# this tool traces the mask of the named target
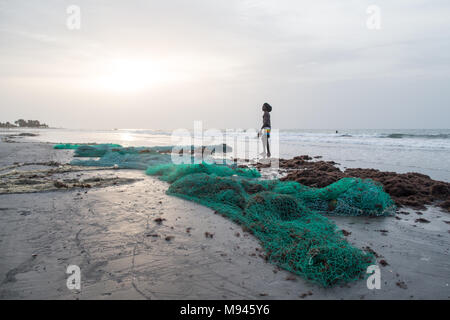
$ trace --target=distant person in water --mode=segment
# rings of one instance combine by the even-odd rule
[[[272,111],[272,107],[267,103],[264,103],[262,107],[263,115],[263,124],[259,132],[258,133],[258,137],[260,137],[261,135],[263,146],[263,152],[261,155],[265,157],[269,157],[271,156],[269,144],[270,133],[271,129],[270,112]]]

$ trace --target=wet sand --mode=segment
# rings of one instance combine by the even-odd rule
[[[116,177],[136,181],[132,183],[86,188],[80,187],[41,192],[0,194],[0,299],[446,299],[450,298],[450,262],[448,258],[450,245],[450,214],[435,206],[427,206],[425,211],[402,208],[396,217],[376,218],[354,217],[332,217],[339,227],[349,232],[348,241],[361,248],[369,247],[378,254],[377,261],[381,269],[381,290],[368,290],[365,280],[327,289],[321,288],[268,263],[259,255],[263,252],[257,240],[237,225],[207,208],[187,201],[165,195],[167,184],[136,170],[97,170],[81,173],[90,177]],[[29,142],[24,137],[0,142],[0,167],[10,166],[17,162],[49,162],[68,163],[72,158],[72,150],[52,150],[52,144]],[[66,287],[66,267],[73,264],[81,268],[81,291],[73,291]],[[206,231],[214,236],[205,236]]]

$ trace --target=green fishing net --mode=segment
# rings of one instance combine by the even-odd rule
[[[160,176],[161,180],[171,183],[175,181],[184,176],[196,173],[204,173],[209,175],[213,174],[219,176],[231,176],[236,175],[251,178],[260,177],[260,173],[255,169],[245,169],[233,167],[222,165],[202,163],[200,164],[186,164],[174,165],[171,163],[167,164],[152,166],[146,169],[146,173],[149,175],[153,175]]]
[[[350,245],[335,224],[321,213],[340,215],[376,215],[383,216],[392,214],[396,208],[387,194],[383,192],[382,187],[370,180],[365,180],[349,178],[343,179],[325,188],[317,189],[306,187],[294,182],[268,181],[244,178],[240,176],[222,176],[204,173],[192,173],[179,178],[170,185],[167,193],[208,206],[243,226],[257,237],[266,251],[268,261],[325,287],[331,286],[339,282],[346,282],[359,279],[374,260],[372,255]]]
[[[75,154],[86,154],[100,159],[73,160],[72,163],[79,165],[117,166],[123,168],[146,169],[146,174],[158,176],[162,180],[171,183],[166,193],[202,204],[215,210],[242,226],[260,240],[265,250],[268,261],[322,286],[329,287],[340,282],[348,282],[361,278],[365,273],[368,266],[374,262],[373,255],[350,245],[335,224],[324,215],[361,216],[389,216],[395,212],[395,206],[390,196],[383,191],[382,185],[369,179],[345,178],[323,188],[308,187],[292,181],[262,180],[257,169],[239,168],[235,165],[198,163],[174,164],[166,149],[150,148],[106,148],[95,145],[93,150],[86,152],[85,146],[75,150]],[[193,155],[184,155],[193,160]],[[93,156],[104,152],[101,156]]]
[[[57,144],[52,147],[55,149],[77,149],[83,146],[89,146],[89,144]],[[97,146],[104,147],[102,146],[117,147],[121,147],[121,145],[115,144],[99,144],[95,146]]]
[[[136,169],[145,170],[150,166],[173,163],[171,154],[173,146],[136,147],[124,147],[114,144],[83,144],[79,145],[69,144],[60,144],[53,147],[56,149],[74,149],[74,155],[77,159],[72,160],[70,164],[84,166],[115,167],[123,169]],[[214,155],[219,152],[224,153],[229,152],[232,150],[229,146],[223,145],[213,145],[209,146],[185,146],[179,147],[179,153],[177,157],[179,161],[184,163],[193,162],[196,154]],[[226,161],[222,161],[224,164]]]

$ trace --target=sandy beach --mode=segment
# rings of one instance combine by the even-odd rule
[[[86,166],[85,170],[54,173],[56,178],[72,178],[81,181],[97,181],[99,185],[64,188],[41,192],[0,194],[0,299],[446,299],[450,298],[450,262],[448,258],[450,246],[450,213],[428,204],[425,211],[405,207],[399,209],[395,217],[330,217],[340,228],[349,232],[347,239],[352,245],[374,251],[381,269],[381,290],[368,290],[365,280],[325,289],[266,262],[259,241],[234,223],[205,207],[165,194],[168,184],[137,170],[95,170]],[[49,170],[51,166],[41,164],[53,162],[64,165],[72,160],[72,150],[53,150],[53,144],[31,141],[25,137],[14,137],[0,142],[0,167],[4,168],[19,163],[31,163],[35,164],[0,171],[1,175],[14,170]],[[81,268],[81,290],[69,290],[66,285],[66,267],[75,264]],[[103,181],[116,182],[104,185]]]

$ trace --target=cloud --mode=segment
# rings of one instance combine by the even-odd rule
[[[64,118],[76,109],[88,112],[95,118],[102,112],[90,109],[89,104],[95,104],[100,111],[112,104],[110,95],[89,85],[94,79],[104,77],[105,72],[115,60],[143,61],[143,65],[156,64],[160,73],[183,75],[179,81],[162,83],[124,96],[115,95],[114,105],[120,102],[143,117],[152,119],[148,125],[165,127],[200,117],[217,126],[249,126],[259,114],[259,103],[268,100],[284,112],[277,117],[279,126],[321,126],[320,118],[324,113],[335,114],[335,104],[353,112],[346,117],[334,117],[342,123],[332,125],[342,127],[365,121],[361,116],[371,112],[377,103],[366,106],[359,103],[374,86],[383,86],[382,103],[401,111],[398,101],[411,104],[417,114],[435,113],[437,121],[427,120],[426,126],[441,125],[443,106],[450,102],[450,94],[446,89],[436,101],[429,86],[440,86],[449,74],[449,26],[450,2],[441,0],[430,2],[423,0],[376,1],[382,13],[382,29],[377,31],[368,30],[365,25],[367,17],[366,7],[374,1],[344,1],[248,0],[210,1],[206,0],[138,1],[76,1],[81,8],[82,28],[78,32],[66,29],[66,7],[74,1],[32,1],[16,0],[0,2],[0,97],[9,103],[7,112],[13,118],[30,110],[23,92],[34,95],[34,107],[45,111],[65,98],[70,101],[57,107],[65,112],[55,119],[60,125],[83,126],[83,121],[69,122]],[[121,127],[122,118],[110,116],[104,126]],[[171,121],[164,111],[176,111],[181,120]],[[128,119],[128,127],[143,127],[139,119]],[[156,75],[141,75],[137,69],[135,78],[158,80]],[[411,89],[425,97],[418,103],[412,99]],[[150,112],[144,106],[149,104],[162,106]],[[120,86],[120,74],[114,74],[115,87]],[[336,95],[336,87],[349,96]],[[406,122],[395,112],[396,122]],[[372,127],[384,125],[380,118]],[[433,100],[433,106],[426,103],[427,98]],[[395,91],[383,85],[389,83]],[[287,115],[298,117],[295,121]]]

